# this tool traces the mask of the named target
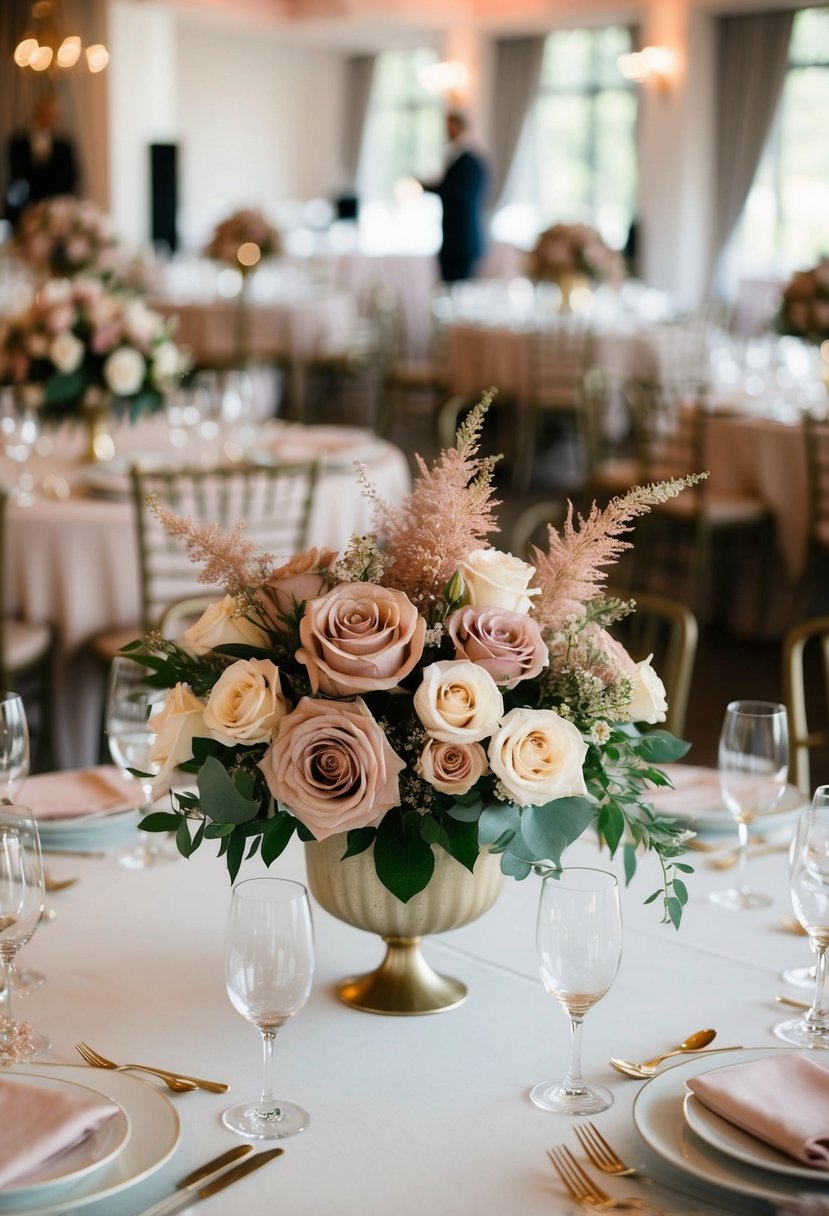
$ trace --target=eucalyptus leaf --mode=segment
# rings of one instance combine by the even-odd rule
[[[254,799],[244,796],[239,790],[220,761],[215,756],[208,756],[202,765],[198,775],[198,788],[201,807],[208,818],[215,822],[242,824],[255,818],[260,807]]]
[[[687,754],[690,748],[690,743],[681,740],[664,730],[654,730],[643,734],[639,739],[629,740],[629,747],[644,760],[658,764],[672,762],[680,759]]]
[[[500,864],[501,869],[504,874],[512,877],[520,881],[526,878],[532,871],[532,865],[523,859],[515,856],[507,851],[502,854]]]
[[[511,803],[498,803],[483,810],[478,821],[478,841],[481,846],[495,843],[508,832],[514,833],[519,830],[521,819],[521,813],[518,807]]]
[[[596,805],[589,800],[578,796],[559,799],[540,807],[525,807],[521,816],[520,829],[521,837],[528,850],[529,857],[534,861],[550,860],[558,869],[561,865],[561,857],[566,847],[580,837],[595,817]]]
[[[482,813],[483,805],[482,797],[478,796],[470,801],[456,800],[450,805],[445,808],[445,814],[460,822],[477,822]]]

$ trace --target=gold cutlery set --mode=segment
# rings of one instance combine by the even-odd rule
[[[285,1149],[278,1148],[256,1153],[253,1145],[245,1144],[231,1149],[192,1172],[178,1182],[172,1194],[144,1211],[139,1216],[169,1216],[217,1193],[283,1154]]]

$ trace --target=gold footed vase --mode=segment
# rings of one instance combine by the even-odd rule
[[[350,925],[381,935],[387,947],[385,957],[377,970],[341,981],[337,991],[342,1002],[366,1012],[398,1016],[415,1016],[445,1011],[461,1004],[467,997],[467,987],[458,979],[438,974],[425,959],[420,949],[423,936],[455,929],[478,918],[494,904],[504,883],[499,856],[486,853],[479,856],[472,874],[442,849],[434,847],[435,869],[429,885],[404,905],[383,886],[374,871],[373,848],[342,861],[347,842],[345,833],[305,845],[308,885],[317,902],[329,913]]]
[[[111,460],[115,453],[115,445],[110,432],[112,421],[112,414],[108,405],[86,406],[83,410],[83,420],[86,430],[86,445],[85,460],[89,463],[101,463]]]
[[[561,293],[560,314],[570,315],[573,311],[573,294],[578,291],[591,289],[589,280],[584,274],[561,274],[556,281]]]

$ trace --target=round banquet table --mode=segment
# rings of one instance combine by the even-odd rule
[[[93,761],[98,751],[101,679],[100,667],[83,648],[89,639],[103,630],[128,626],[140,619],[140,578],[133,503],[124,495],[101,499],[86,490],[84,466],[79,462],[84,440],[77,429],[64,428],[53,435],[50,454],[33,456],[28,467],[43,490],[29,507],[8,503],[6,526],[5,584],[6,607],[28,620],[52,622],[57,638],[55,726],[58,767],[76,767]],[[373,510],[356,479],[353,461],[361,460],[383,499],[396,505],[410,488],[408,463],[402,451],[358,428],[293,426],[275,422],[258,431],[258,448],[270,447],[275,459],[324,459],[309,525],[309,544],[343,549],[352,533],[370,530]],[[116,450],[124,465],[132,458],[169,452],[167,426],[158,418],[115,430]],[[19,473],[9,461],[0,458],[0,474],[11,484]],[[190,463],[201,454],[190,444],[177,463]],[[70,492],[68,499],[54,497],[57,489]],[[221,442],[208,449],[215,455]]]

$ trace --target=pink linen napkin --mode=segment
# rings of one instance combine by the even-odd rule
[[[23,1084],[3,1079],[0,1084],[0,1189],[21,1180],[53,1157],[78,1143],[117,1114],[119,1107],[102,1096],[98,1099],[67,1091]]]
[[[685,1082],[695,1097],[721,1117],[802,1162],[817,1169],[829,1171],[829,1068],[806,1056],[785,1054],[714,1070],[691,1079]]]
[[[649,793],[649,799],[657,810],[666,814],[689,815],[703,811],[726,810],[721,794],[719,773],[716,769],[692,765],[668,765],[661,766],[673,783],[674,788],[658,788]]]
[[[19,796],[20,804],[31,808],[37,820],[72,818],[137,808],[143,801],[140,785],[134,778],[124,776],[113,766],[103,765],[97,767],[48,773],[29,778],[25,783]]]

